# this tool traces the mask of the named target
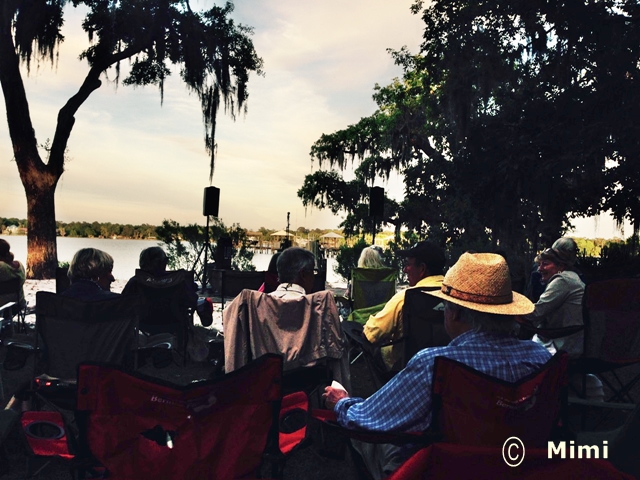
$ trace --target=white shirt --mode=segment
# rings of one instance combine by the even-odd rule
[[[305,289],[301,286],[297,284],[291,283],[283,283],[278,286],[276,290],[268,294],[276,298],[285,299],[293,298],[297,298],[306,294]]]

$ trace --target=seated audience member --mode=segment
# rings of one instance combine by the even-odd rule
[[[409,249],[398,251],[397,255],[406,258],[403,270],[407,275],[410,287],[431,287],[438,288],[442,285],[443,271],[446,261],[445,255],[442,249],[429,241],[421,241]],[[404,305],[405,289],[394,295],[387,303],[381,311],[374,315],[370,316],[364,327],[363,332],[369,342],[375,345],[383,344],[402,338],[402,310]],[[384,363],[389,371],[397,369],[397,363],[402,361],[404,345],[402,341],[392,345],[383,347],[381,352]]]
[[[477,370],[509,382],[514,382],[534,372],[548,361],[551,355],[543,346],[528,340],[518,340],[514,334],[516,327],[515,316],[530,313],[534,307],[527,298],[511,290],[509,269],[504,259],[499,255],[483,253],[478,254],[464,253],[443,279],[441,290],[427,292],[445,301],[445,327],[452,340],[448,346],[423,349],[412,358],[404,369],[373,395],[367,399],[352,397],[345,390],[329,387],[325,389],[326,406],[336,412],[338,421],[343,427],[383,432],[421,432],[428,428],[431,420],[433,373],[435,357],[442,356],[461,362]],[[393,445],[376,445],[353,441],[354,446],[361,454],[374,478],[383,478],[397,468],[412,452]]]
[[[373,246],[368,246],[362,250],[361,254],[358,260],[357,267],[360,268],[370,268],[374,269],[379,268],[386,268],[386,266],[379,247]]]
[[[92,248],[79,249],[74,256],[69,266],[68,275],[72,286],[60,295],[65,297],[88,301],[97,301],[115,297],[119,295],[110,291],[111,284],[114,280],[112,273],[114,260],[107,252]]]
[[[573,239],[563,237],[555,241],[553,246],[540,253],[536,259],[541,279],[546,286],[543,292],[535,304],[534,312],[523,317],[538,327],[551,328],[565,327],[583,324],[583,316],[582,301],[585,285],[578,275],[575,266],[577,259],[577,245]],[[583,351],[584,335],[582,331],[569,336],[553,339],[547,339],[535,335],[534,340],[544,345],[552,354],[561,349],[567,352],[572,357],[580,356]]]
[[[284,371],[313,365],[325,359],[336,381],[349,383],[349,366],[345,340],[340,324],[340,319],[332,292],[324,291],[313,293],[315,257],[310,251],[291,246],[283,251],[277,261],[278,273],[281,283],[275,291],[269,294],[251,290],[244,290],[224,309],[223,316],[225,356],[225,371],[229,373],[243,366],[251,359],[266,353],[278,353],[284,355]],[[247,343],[247,331],[252,341]]]
[[[312,252],[298,247],[289,247],[282,252],[277,261],[277,267],[280,284],[270,295],[279,298],[296,298],[312,292],[314,283],[315,257]]]
[[[160,278],[171,273],[166,271],[168,260],[165,252],[160,246],[145,248],[141,253],[139,259],[139,266],[141,270],[150,276],[156,278]],[[199,299],[196,290],[196,284],[185,283],[184,294],[181,299],[185,307],[195,307],[202,324],[209,327],[212,323],[212,304],[206,299]],[[140,294],[139,283],[135,276],[130,278],[122,292],[123,295]],[[157,306],[153,311],[162,310],[163,306]],[[165,313],[171,315],[170,307]]]
[[[357,264],[357,268],[377,269],[382,268],[386,268],[380,247],[374,246],[368,246],[363,249],[359,257]],[[353,297],[351,278],[347,285],[346,296]]]
[[[266,293],[271,293],[277,288],[279,284],[279,280],[277,268],[277,261],[280,255],[280,251],[271,256],[267,271],[265,273],[265,281],[261,286],[258,291]]]
[[[0,239],[0,282],[11,280],[19,277],[21,285],[18,302],[19,303],[12,308],[14,315],[22,307],[26,304],[23,288],[26,276],[24,267],[19,261],[14,260],[14,256],[10,249],[10,245],[5,239]],[[0,306],[15,300],[14,294],[9,293],[9,294],[0,295]]]

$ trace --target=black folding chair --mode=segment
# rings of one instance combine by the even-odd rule
[[[379,345],[372,345],[364,335],[362,325],[356,322],[343,322],[343,329],[349,338],[360,345],[377,390],[393,377],[399,370],[389,371],[382,359],[381,348],[401,343],[404,345],[403,358],[399,369],[404,368],[413,355],[424,348],[447,345],[450,339],[444,328],[444,314],[443,309],[439,307],[441,300],[423,292],[434,289],[431,287],[418,287],[405,290],[405,298],[402,312],[403,334],[400,339]]]
[[[583,305],[585,332],[585,346],[583,356],[571,361],[569,373],[588,374],[596,374],[614,394],[607,401],[636,403],[631,395],[631,389],[640,382],[640,373],[637,369],[640,365],[640,279],[628,279],[615,279],[596,282],[587,285],[583,299]],[[636,366],[636,371],[631,375],[619,375],[620,368]]]
[[[25,321],[27,310],[27,306],[26,302],[20,302],[20,293],[22,290],[22,280],[19,278],[15,278],[0,282],[0,295],[6,296],[11,299],[6,303],[11,303],[11,305],[5,305],[0,311],[0,330],[5,328],[13,324],[13,319],[17,317],[19,327],[23,332],[26,331],[26,325]],[[0,308],[4,306],[1,304]]]
[[[155,276],[137,268],[134,279],[134,283],[129,283],[122,295],[138,295],[141,300],[141,314],[139,328],[148,338],[167,333],[165,340],[172,346],[175,342],[167,335],[173,335],[177,340],[178,352],[182,355],[184,363],[186,363],[189,332],[193,325],[193,316],[197,302],[197,296],[192,288],[193,282],[193,272],[182,270],[167,272],[160,276]],[[151,347],[155,348],[156,341],[150,339],[152,343]]]

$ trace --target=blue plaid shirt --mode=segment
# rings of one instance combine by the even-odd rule
[[[417,353],[408,363],[406,367],[376,393],[367,399],[352,397],[342,399],[334,406],[338,421],[342,426],[382,432],[421,432],[427,429],[431,421],[433,373],[435,358],[441,356],[456,360],[472,367],[477,370],[506,381],[514,382],[537,370],[548,361],[551,355],[544,347],[531,341],[473,331],[468,331],[453,339],[448,346],[428,348]]]

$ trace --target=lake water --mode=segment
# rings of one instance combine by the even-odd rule
[[[119,280],[127,280],[133,275],[138,265],[140,252],[148,247],[161,245],[160,241],[152,240],[102,239],[96,238],[81,238],[57,237],[58,261],[69,263],[78,249],[90,247],[102,250],[110,254],[114,259],[113,276]],[[27,252],[27,237],[23,235],[7,236],[0,234],[0,238],[5,239],[10,245],[16,260],[26,264]],[[344,286],[347,282],[334,272],[335,258],[327,258],[327,282],[336,287]],[[257,270],[266,270],[272,254],[260,253],[254,253],[253,262]]]

